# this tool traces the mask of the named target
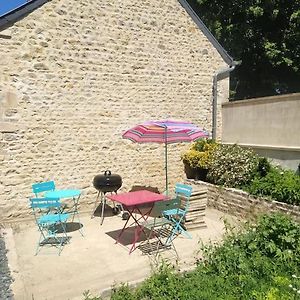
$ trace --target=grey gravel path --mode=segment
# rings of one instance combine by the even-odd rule
[[[13,299],[13,295],[10,286],[12,282],[13,281],[8,267],[8,263],[6,255],[7,251],[5,247],[5,245],[3,237],[0,232],[0,300],[9,300]]]

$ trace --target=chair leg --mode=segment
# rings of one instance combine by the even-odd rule
[[[46,229],[43,226],[43,225],[37,223],[38,229],[40,234],[36,249],[35,256],[40,252],[41,248],[41,246],[42,242],[46,240],[47,238],[47,236],[44,231]]]
[[[176,220],[174,217],[170,216],[169,219],[171,221],[174,223],[174,226],[172,234],[170,237],[171,240],[173,240],[175,235],[177,235],[179,233],[183,234],[186,238],[191,239],[192,239],[192,236],[181,226],[181,222],[184,218],[184,215],[183,215],[178,219]]]
[[[179,256],[173,241],[175,237],[171,239],[169,234],[169,236],[165,238],[167,239],[164,241],[163,242],[162,238],[159,238],[159,243],[157,246],[156,258],[155,258],[157,262],[159,261],[158,259],[160,255],[160,251],[162,249],[173,249],[176,255],[177,260]],[[164,234],[170,231],[171,231],[171,235],[173,234],[172,227],[170,229],[170,224],[166,224],[168,225],[164,225],[160,228],[159,237],[164,236]],[[160,244],[163,247],[160,249]]]
[[[142,252],[148,254],[150,259],[155,263],[159,263],[159,259],[163,251],[168,250],[174,250],[177,259],[179,258],[178,253],[174,244],[173,241],[179,233],[178,231],[174,230],[176,226],[174,222],[170,220],[163,221],[159,220],[156,223],[156,218],[153,223],[148,224],[147,228],[151,231],[147,236],[147,241],[143,242],[138,246]]]
[[[79,213],[76,209],[76,212],[74,214],[76,213],[77,218],[80,228],[79,226],[79,231],[82,236],[84,236],[83,231],[81,225],[80,216],[79,218]]]
[[[64,222],[62,223],[61,224],[63,232],[63,236],[61,238],[59,250],[59,254],[58,254],[59,256],[65,243],[67,243],[69,241],[69,237],[67,236],[66,227],[66,223]],[[64,240],[65,237],[65,242]]]
[[[63,247],[69,240],[66,229],[66,223],[64,222],[60,222],[56,223],[39,225],[38,226],[40,233],[40,235],[38,243],[35,254],[36,255],[39,253],[42,247],[43,246],[47,244],[54,246],[58,249],[58,255],[60,255],[62,251]],[[61,226],[62,230],[62,235],[58,237],[58,226]]]
[[[40,233],[39,239],[37,245],[36,249],[35,256],[38,254],[41,249],[41,244],[42,240],[45,240],[46,238],[45,234],[43,233],[42,229],[39,229]]]
[[[84,236],[83,232],[81,228],[81,224],[78,210],[78,206],[79,198],[77,200],[74,196],[73,199],[74,205],[74,209],[72,217],[72,222],[74,221],[75,213],[77,218],[80,228],[79,226],[79,231],[82,236]]]
[[[192,237],[190,233],[184,229],[183,228],[180,224],[179,226],[182,234],[189,239],[192,239]]]

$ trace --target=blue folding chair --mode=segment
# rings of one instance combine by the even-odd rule
[[[182,234],[191,240],[192,236],[183,228],[184,221],[189,208],[189,203],[190,197],[192,193],[192,187],[188,185],[177,183],[175,187],[175,193],[176,197],[171,203],[168,209],[162,212],[163,217],[170,221],[172,221],[173,225],[172,232],[168,239],[167,243],[172,241],[178,234]]]
[[[32,185],[32,191],[35,195],[37,197],[44,197],[45,192],[54,191],[56,187],[54,181],[47,181],[45,182],[41,182],[33,184]],[[61,206],[60,209],[62,208]]]
[[[187,185],[177,183],[175,187],[175,198],[171,200],[158,202],[154,206],[152,212],[153,219],[143,224],[144,227],[150,230],[146,243],[142,243],[138,246],[144,253],[155,254],[154,258],[156,259],[161,250],[172,249],[176,252],[176,256],[179,257],[173,242],[176,237],[180,234],[182,234],[191,240],[192,236],[182,227],[189,208],[189,201],[192,191],[192,187]],[[155,238],[154,242],[151,242],[152,238]]]
[[[142,224],[144,228],[148,229],[149,232],[147,236],[147,241],[141,242],[138,247],[143,253],[153,255],[155,263],[158,256],[161,251],[172,249],[175,251],[177,258],[178,254],[173,242],[173,240],[169,239],[170,235],[172,234],[172,230],[175,224],[170,220],[163,217],[163,211],[164,211],[174,206],[174,202],[178,200],[174,199],[168,200],[155,202],[154,206],[149,216],[152,217]]]
[[[75,192],[72,190],[62,190],[60,191],[56,190],[56,187],[54,181],[49,181],[45,182],[42,182],[33,184],[32,186],[32,190],[36,197],[48,197],[47,193],[52,191],[61,192],[58,194],[62,197],[54,196],[61,202],[60,211],[61,212],[68,213],[72,215],[72,223],[74,220],[75,214],[76,216],[80,225],[80,221],[78,207],[78,202],[79,196],[73,196],[71,197],[73,201],[73,205],[69,206],[71,205],[65,203],[61,201],[62,198],[66,198],[66,194],[70,194],[70,192]],[[79,228],[80,233],[83,237],[83,233],[81,228]]]
[[[36,197],[41,196],[40,192],[41,193],[42,193],[50,191],[54,191],[55,189],[55,185],[54,181],[48,181],[46,182],[42,182],[33,184],[32,186],[32,190]]]
[[[61,204],[58,199],[50,199],[45,197],[43,198],[31,198],[30,201],[31,206],[40,234],[39,240],[37,246],[35,255],[37,255],[40,250],[42,246],[46,245],[55,246],[58,248],[58,254],[59,256],[64,245],[68,242],[70,238],[66,232],[66,222],[69,217],[69,213],[60,213]]]

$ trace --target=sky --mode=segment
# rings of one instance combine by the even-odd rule
[[[26,3],[28,1],[26,0],[0,0],[0,16],[4,15],[5,14],[9,11],[20,6],[21,5]]]

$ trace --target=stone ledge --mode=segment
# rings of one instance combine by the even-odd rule
[[[206,182],[187,179],[186,182],[193,185],[203,187],[207,189],[208,206],[212,207],[216,209],[236,216],[243,217],[250,217],[250,218],[262,213],[273,212],[280,212],[289,215],[298,221],[300,221],[300,206],[293,205],[273,200],[268,200],[261,198],[257,198],[251,195],[246,192],[239,190],[230,188],[226,188],[214,185]]]
[[[248,147],[258,149],[267,149],[274,150],[291,151],[295,151],[300,152],[300,147],[296,146],[289,146],[271,145],[256,144],[242,143],[238,143],[238,145],[244,147]],[[235,143],[231,142],[224,142],[223,140],[223,144],[232,145],[236,144]]]

